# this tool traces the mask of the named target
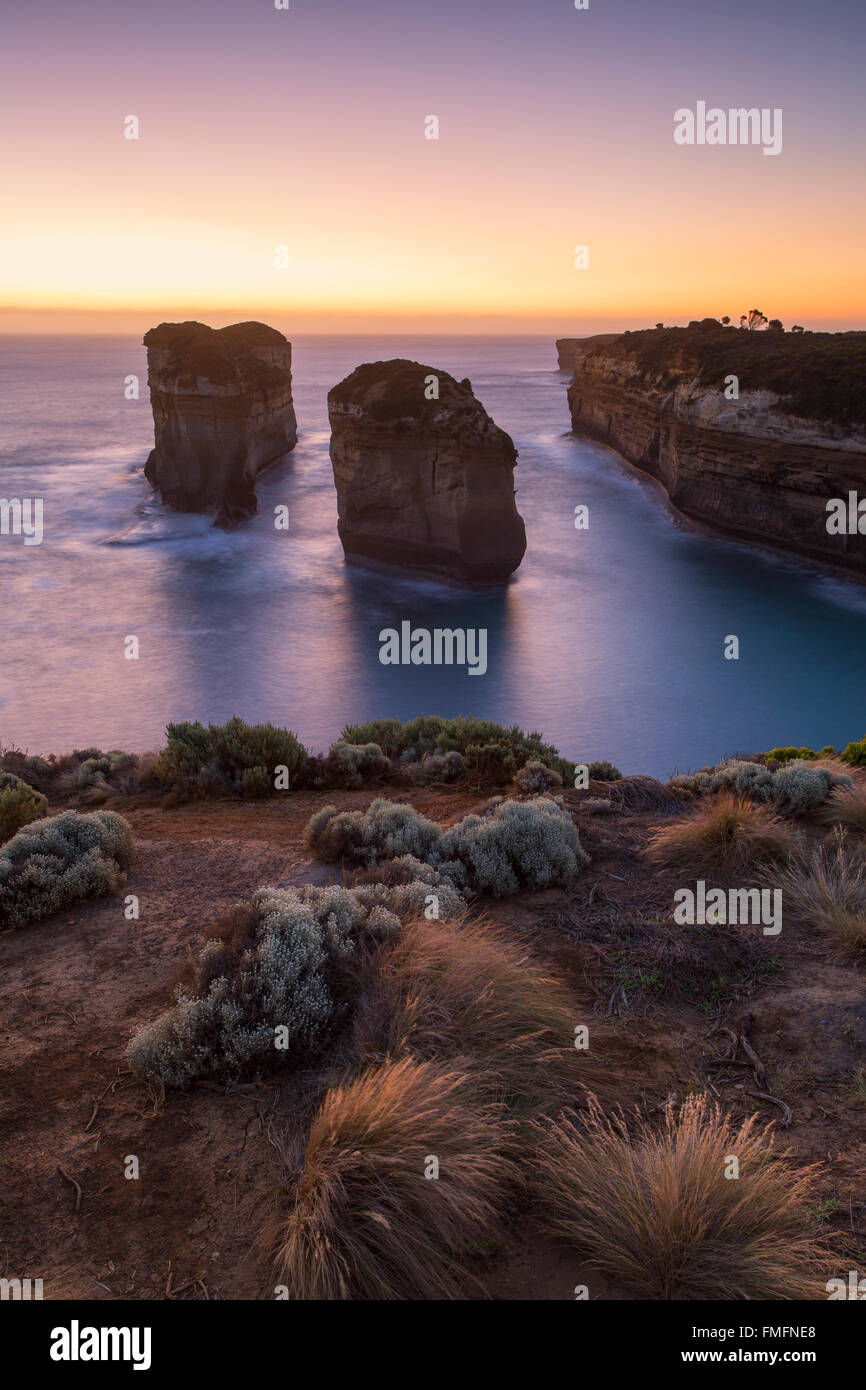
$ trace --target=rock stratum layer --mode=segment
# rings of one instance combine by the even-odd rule
[[[444,371],[403,359],[361,365],[328,395],[333,470],[338,499],[339,535],[347,556],[438,572],[470,582],[501,583],[519,566],[526,548],[525,526],[515,504],[513,475],[517,454],[511,438],[495,424],[473,393],[468,379],[459,383]],[[427,398],[437,388],[438,398]]]
[[[242,323],[216,330],[198,322],[162,323],[144,336],[156,442],[145,467],[146,476],[168,506],[178,511],[213,513],[216,525],[230,525],[257,513],[255,479],[262,470],[293,449],[298,437],[292,397],[291,344],[280,332],[259,322]]]
[[[574,432],[605,443],[662,484],[674,506],[684,515],[755,542],[796,553],[854,578],[866,581],[866,534],[834,534],[828,527],[828,501],[866,495],[866,397],[863,390],[863,370],[866,365],[866,333],[820,334],[753,333],[706,323],[687,329],[667,329],[559,341],[560,362],[574,368],[568,398]],[[737,377],[739,399],[726,399],[725,387],[732,375]]]

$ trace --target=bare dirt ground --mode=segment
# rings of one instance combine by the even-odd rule
[[[372,792],[296,793],[286,800],[261,803],[199,802],[169,810],[133,802],[115,804],[133,824],[139,852],[122,893],[0,937],[0,1276],[43,1278],[45,1298],[273,1298],[275,1281],[256,1240],[267,1211],[285,1199],[285,1174],[275,1140],[298,1125],[300,1097],[291,1076],[233,1089],[200,1084],[184,1094],[160,1095],[134,1078],[123,1057],[130,1036],[170,1002],[173,982],[222,912],[261,885],[337,881],[341,873],[311,860],[303,844],[303,826],[324,799],[346,807],[368,805]],[[745,1036],[762,1061],[772,1093],[794,1113],[777,1140],[801,1161],[825,1163],[820,1219],[866,1258],[866,1088],[856,1081],[866,1059],[866,1000],[863,971],[833,955],[833,943],[787,925],[778,938],[761,940],[758,928],[729,929],[720,955],[718,928],[696,936],[684,951],[661,920],[671,912],[672,886],[647,870],[640,851],[656,813],[592,818],[568,795],[592,862],[571,891],[530,894],[489,904],[493,916],[569,977],[582,1021],[588,1022],[624,1105],[662,1106],[667,1095],[713,1088],[734,1111],[783,1122],[784,1107],[755,1097],[754,1069],[721,1064],[733,1034]],[[503,1246],[478,1265],[485,1292],[498,1299],[572,1299],[576,1285],[587,1284],[593,1299],[625,1296],[574,1255],[539,1235],[531,1212],[515,1211]],[[477,805],[478,796],[441,787],[389,793],[445,824]],[[140,920],[124,918],[124,894],[140,898]],[[130,1155],[139,1159],[139,1179],[123,1176]]]

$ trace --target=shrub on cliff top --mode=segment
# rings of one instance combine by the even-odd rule
[[[23,780],[13,774],[0,772],[0,845],[13,837],[19,829],[35,820],[42,818],[47,814],[47,801],[43,794],[37,792]]]
[[[442,834],[436,845],[433,860],[458,888],[498,896],[516,893],[522,888],[533,889],[568,885],[589,859],[580,845],[577,830],[567,810],[560,803],[544,797],[525,802],[503,800],[486,815],[470,814]]]
[[[360,942],[386,941],[399,931],[402,917],[416,914],[418,893],[408,883],[390,893],[379,884],[351,890],[340,887],[260,888],[250,901],[239,904],[216,926],[188,977],[178,986],[174,1004],[134,1036],[128,1049],[129,1064],[146,1076],[170,1086],[181,1086],[203,1076],[231,1079],[251,1069],[268,1068],[301,1058],[327,1038],[342,1016],[351,987],[347,967]],[[430,886],[421,883],[419,892],[426,895]]]
[[[78,788],[83,789],[96,786],[105,786],[137,766],[138,759],[135,755],[118,750],[113,750],[104,754],[98,753],[83,760],[78,771]]]
[[[824,803],[835,788],[851,784],[851,778],[836,775],[827,768],[810,766],[799,759],[786,762],[776,769],[740,759],[729,759],[712,768],[704,769],[694,774],[673,777],[671,787],[702,794],[728,790],[760,802],[773,804],[783,811],[794,815],[803,814]]]
[[[308,761],[308,754],[293,733],[269,724],[250,725],[235,716],[222,726],[210,724],[206,729],[199,721],[167,725],[167,745],[155,762],[154,774],[164,785],[192,793],[217,787],[250,795],[263,795],[273,790],[276,768],[286,767],[290,782],[303,773]]]
[[[330,749],[323,771],[325,784],[336,787],[358,788],[382,781],[391,771],[391,763],[377,743],[355,744],[338,741]]]
[[[518,791],[524,794],[539,795],[563,784],[560,776],[555,770],[536,760],[532,760],[516,773],[515,782]]]
[[[445,832],[409,806],[377,798],[366,811],[338,812],[334,806],[325,806],[309,820],[304,839],[312,851],[327,862],[345,861],[369,865],[408,854],[431,864],[460,891],[491,893],[498,896],[518,892],[522,887],[537,888],[567,884],[589,859],[581,849],[575,825],[564,807],[544,796],[530,801],[496,800],[485,815],[471,814]]]
[[[77,901],[110,893],[120,885],[123,871],[133,859],[134,847],[131,828],[124,818],[111,812],[99,811],[87,814],[68,811],[54,817],[36,820],[20,829],[14,837],[0,848],[0,922],[5,927],[17,927],[46,917]]]
[[[459,752],[465,758],[470,746],[502,745],[505,752],[513,758],[515,770],[534,758],[556,769],[567,783],[573,782],[574,764],[561,756],[556,748],[543,742],[541,735],[535,731],[526,734],[517,726],[506,728],[491,721],[464,716],[448,719],[438,716],[420,716],[404,724],[395,719],[346,726],[340,738],[351,743],[377,742],[387,756],[394,758],[409,753],[416,761],[428,753]]]
[[[324,862],[347,861],[351,863],[370,864],[383,859],[392,859],[409,854],[426,861],[441,832],[440,827],[419,814],[412,806],[377,798],[366,811],[339,812],[331,805],[322,808],[308,822],[305,832],[305,843]]]
[[[859,767],[866,766],[866,736],[860,740],[849,742],[840,755],[841,760],[852,766]]]
[[[784,763],[796,760],[804,761],[816,759],[819,755],[814,751],[806,747],[796,748],[791,746],[772,748],[766,755],[767,762],[771,760],[778,763]]]

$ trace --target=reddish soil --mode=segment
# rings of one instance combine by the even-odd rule
[[[292,1078],[228,1089],[204,1084],[164,1097],[134,1078],[123,1057],[129,1037],[167,1004],[181,968],[223,911],[263,883],[328,882],[341,874],[311,860],[303,845],[303,826],[324,799],[346,807],[367,805],[372,793],[303,793],[269,803],[201,802],[169,810],[134,802],[116,803],[133,825],[139,852],[122,893],[0,937],[0,1276],[43,1278],[46,1298],[273,1298],[274,1279],[256,1240],[268,1211],[285,1199],[279,1138],[298,1129],[299,1092]],[[567,975],[625,1105],[661,1106],[666,1096],[714,1086],[734,1112],[782,1121],[782,1109],[747,1094],[756,1087],[749,1069],[720,1069],[726,1026],[746,1035],[764,1063],[773,1093],[793,1109],[793,1119],[777,1141],[803,1162],[824,1161],[822,1216],[866,1260],[866,1091],[853,1083],[866,1058],[866,1003],[862,973],[816,934],[786,926],[778,938],[754,941],[755,928],[727,929],[726,981],[718,985],[718,936],[697,940],[685,953],[660,920],[671,915],[672,883],[647,869],[639,851],[657,814],[591,817],[568,795],[593,861],[570,892],[532,893],[490,904],[491,914]],[[515,1212],[504,1244],[478,1271],[488,1295],[501,1299],[573,1299],[575,1285],[587,1284],[592,1298],[619,1298],[625,1294],[539,1234],[531,1212]],[[445,824],[477,804],[477,796],[441,787],[396,794]],[[140,899],[140,920],[124,920],[124,893]],[[123,1176],[129,1155],[139,1159],[139,1179]],[[759,963],[768,953],[775,957],[770,974]]]

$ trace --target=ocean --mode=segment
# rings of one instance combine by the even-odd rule
[[[44,542],[26,547],[21,536],[0,535],[0,741],[43,753],[93,745],[141,751],[162,746],[165,722],[189,719],[222,722],[233,715],[288,726],[311,748],[325,750],[346,723],[377,717],[469,713],[538,731],[576,761],[608,758],[624,771],[664,777],[738,753],[782,745],[839,746],[866,733],[866,590],[692,528],[672,517],[660,490],[603,446],[570,437],[565,375],[557,371],[554,341],[538,337],[301,337],[294,340],[294,395],[300,434],[297,449],[259,479],[259,516],[229,534],[212,528],[207,518],[168,514],[155,499],[141,471],[153,440],[144,348],[132,337],[0,337],[0,497],[44,499]],[[405,572],[383,572],[346,564],[337,534],[335,494],[328,452],[327,390],[360,363],[401,355],[470,379],[477,396],[518,447],[517,505],[526,522],[528,551],[510,585],[494,591],[469,590]],[[382,665],[379,632],[412,626],[487,629],[487,672],[473,677],[465,667]],[[140,400],[125,400],[124,382],[133,373],[141,380]],[[289,507],[289,530],[274,529],[274,507]],[[739,660],[724,659],[726,637],[739,637]],[[128,636],[139,638],[139,660],[123,656]],[[589,528],[575,529],[577,506],[589,507]]]

